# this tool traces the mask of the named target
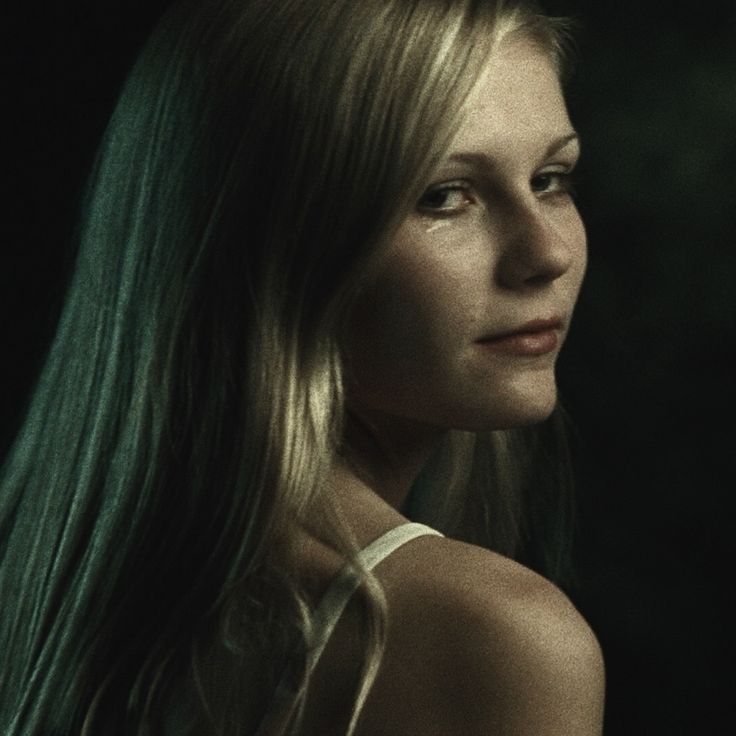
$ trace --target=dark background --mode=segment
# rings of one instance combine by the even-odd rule
[[[590,264],[573,330],[560,367],[562,395],[576,423],[575,454],[581,501],[576,551],[581,580],[574,599],[598,633],[608,663],[607,735],[726,733],[734,718],[731,559],[735,507],[731,477],[734,450],[732,361],[736,339],[736,242],[736,3],[725,2],[656,10],[643,2],[545,2],[548,10],[578,18],[579,66],[568,92],[571,113],[584,142],[577,197],[589,232]],[[10,128],[4,139],[2,243],[2,360],[0,450],[8,442],[57,315],[79,196],[95,149],[127,69],[163,4],[160,0],[38,3],[3,20],[3,117]]]
[[[576,457],[581,500],[581,523],[577,551],[582,586],[577,601],[600,637],[607,663],[608,685],[607,734],[721,734],[734,732],[733,573],[730,569],[734,523],[732,456],[735,450],[733,369],[736,328],[736,3],[683,4],[679,16],[673,3],[549,2],[548,8],[579,17],[579,69],[569,89],[570,110],[584,142],[578,203],[588,228],[591,260],[572,334],[561,368],[562,395],[579,428]]]

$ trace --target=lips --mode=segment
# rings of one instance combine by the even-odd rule
[[[563,319],[556,317],[542,319],[535,319],[523,324],[516,328],[486,336],[480,339],[479,342],[491,341],[505,338],[513,335],[538,333],[550,330],[560,330],[564,327]]]
[[[559,345],[564,324],[563,320],[557,317],[532,320],[515,328],[484,337],[476,342],[481,345],[496,352],[526,356],[542,355],[555,351]]]

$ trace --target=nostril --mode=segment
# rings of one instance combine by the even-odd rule
[[[578,212],[569,200],[552,204],[547,200],[524,192],[516,196],[509,198],[499,210],[501,214],[495,223],[493,234],[498,244],[498,256],[495,279],[498,285],[508,289],[523,288],[537,288],[554,282],[574,267],[585,250],[585,233]]]
[[[498,278],[507,286],[539,287],[552,282],[564,275],[571,265],[571,253],[566,243],[555,233],[541,226],[536,226],[532,232],[529,228],[513,241],[508,243],[499,262]]]
[[[523,282],[529,286],[543,286],[558,277],[547,274],[538,273],[528,277]]]

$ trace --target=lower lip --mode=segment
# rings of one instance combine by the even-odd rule
[[[494,339],[484,340],[479,344],[496,352],[524,356],[538,356],[547,354],[557,349],[559,342],[557,330],[551,329],[545,331],[522,333],[517,333]]]

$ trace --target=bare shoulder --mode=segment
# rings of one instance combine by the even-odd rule
[[[456,734],[492,736],[498,734],[549,736],[593,736],[601,733],[604,680],[601,652],[593,632],[565,595],[553,584],[515,562],[487,550],[451,540],[429,537],[416,540],[387,559],[376,572],[385,588],[389,610],[387,646],[383,662],[359,728],[358,734]]]

